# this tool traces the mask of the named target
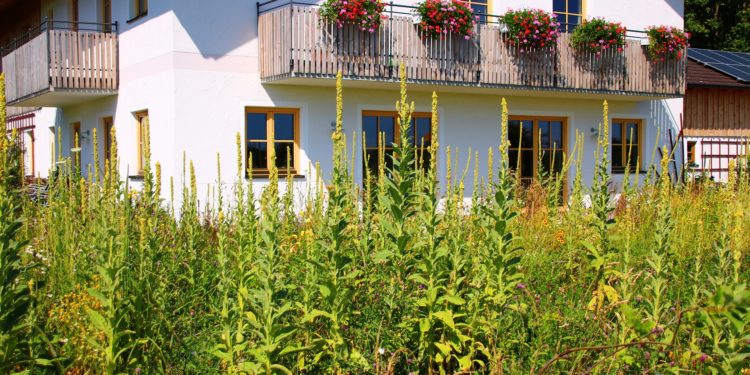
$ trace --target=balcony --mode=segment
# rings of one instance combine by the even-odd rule
[[[599,57],[591,53],[576,51],[570,44],[570,33],[563,33],[553,48],[521,52],[517,46],[508,42],[507,35],[501,32],[503,26],[495,22],[479,23],[475,35],[469,40],[450,35],[441,40],[423,39],[411,14],[413,7],[390,4],[385,10],[389,17],[375,33],[369,33],[352,26],[338,27],[321,23],[316,5],[293,3],[280,3],[285,0],[273,0],[258,5],[258,28],[260,51],[260,76],[263,83],[324,85],[341,70],[344,78],[359,82],[362,87],[387,87],[386,83],[398,81],[398,64],[404,64],[409,82],[420,85],[464,87],[463,91],[478,92],[482,89],[500,92],[511,90],[518,94],[538,95],[540,91],[557,93],[561,96],[589,94],[587,96],[629,96],[637,99],[681,97],[685,91],[685,60],[660,62],[650,61],[641,42],[646,36],[641,32],[630,32],[623,52],[608,50]]]
[[[117,24],[102,24],[78,22],[46,21],[3,48],[2,67],[6,75],[6,99],[9,106],[40,107],[58,107],[76,104],[101,97],[116,94],[118,87],[118,49]]]

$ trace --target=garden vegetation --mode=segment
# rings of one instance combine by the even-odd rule
[[[498,148],[486,150],[491,172],[481,177],[476,170],[479,153],[460,161],[457,150],[438,144],[438,97],[433,95],[431,155],[444,146],[446,157],[419,168],[421,156],[405,137],[413,108],[403,82],[397,104],[402,129],[391,169],[379,158],[381,172],[360,186],[353,181],[353,140],[342,132],[343,93],[339,76],[332,167],[329,179],[314,181],[301,206],[272,166],[268,185],[258,195],[246,173],[239,135],[233,186],[216,185],[215,199],[199,200],[193,163],[185,161],[182,181],[162,181],[160,165],[151,161],[147,125],[143,188],[135,192],[119,175],[116,140],[102,170],[90,167],[85,175],[69,160],[62,160],[45,200],[30,201],[23,192],[18,154],[11,138],[0,140],[0,373],[119,374],[272,374],[295,373],[375,374],[522,373],[748,373],[750,349],[750,292],[747,288],[750,239],[750,186],[746,159],[735,162],[728,184],[691,181],[677,185],[666,171],[669,154],[645,175],[627,173],[620,193],[615,197],[609,173],[607,106],[604,102],[598,149],[583,150],[580,139],[564,163],[573,183],[566,189],[566,176],[541,172],[532,186],[522,186],[508,162],[508,107],[498,98]],[[583,181],[579,165],[594,155],[597,165],[593,181]],[[465,179],[474,180],[470,203],[463,199]],[[438,177],[437,162],[446,164],[447,175]],[[172,206],[176,195],[183,197],[178,207]],[[222,170],[216,180],[227,180]]]

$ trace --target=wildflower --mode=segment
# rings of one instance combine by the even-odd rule
[[[518,283],[516,286],[516,288],[520,290],[524,290],[526,289],[526,285],[522,283]]]
[[[709,358],[710,357],[706,354],[704,353],[703,352],[699,358],[699,360],[701,363],[705,363]]]
[[[381,355],[385,354],[385,349],[381,347],[381,348],[378,349],[378,353]]]

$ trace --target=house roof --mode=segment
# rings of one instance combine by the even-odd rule
[[[750,53],[746,53],[690,48],[688,52],[687,81],[688,85],[719,86],[728,86],[741,88],[745,87],[750,89]]]

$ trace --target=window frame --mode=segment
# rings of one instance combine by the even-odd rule
[[[111,32],[112,30],[111,23],[112,25],[112,0],[100,0],[99,4],[100,8],[100,14],[102,26],[104,32]]]
[[[71,123],[70,153],[73,154],[73,159],[75,164],[80,171],[81,165],[82,152],[81,137],[81,122],[79,121]],[[72,149],[78,148],[77,155]],[[75,144],[78,143],[78,145]]]
[[[530,179],[532,181],[536,180],[538,173],[539,155],[541,150],[557,150],[556,148],[550,149],[540,149],[540,143],[539,138],[540,134],[539,125],[539,121],[556,122],[562,122],[562,146],[560,150],[566,156],[568,152],[568,118],[563,116],[558,116],[510,115],[507,122],[514,121],[532,121],[532,138],[533,146],[531,150],[534,156],[533,159],[532,176]],[[515,151],[519,152],[519,159],[521,156],[521,151],[528,151],[529,147],[521,147],[516,148],[509,147],[508,151]],[[563,191],[566,197],[567,189],[567,178],[564,178]],[[529,177],[521,177],[520,180],[529,180]],[[508,165],[512,170],[518,165]],[[510,130],[507,134],[510,135]]]
[[[113,116],[108,116],[103,118],[102,119],[103,141],[104,150],[103,154],[104,156],[103,160],[106,164],[106,161],[110,160],[111,156],[110,152],[112,143],[111,135],[111,131],[114,126]]]
[[[561,24],[561,27],[564,32],[572,32],[576,26],[580,25],[586,20],[587,0],[580,0],[581,4],[580,13],[573,13],[569,11],[569,5],[570,1],[578,1],[576,0],[565,0],[565,11],[555,11],[554,6],[554,0],[552,9],[554,14],[558,15],[558,20]],[[576,16],[580,17],[580,22],[572,27],[568,21],[570,16]]]
[[[361,120],[360,129],[364,135],[364,116],[384,117],[387,116],[394,118],[394,144],[398,144],[400,141],[400,116],[397,111],[377,110],[363,110],[361,114]],[[367,151],[378,150],[380,149],[380,138],[378,135],[378,145],[375,147],[368,147],[364,141],[362,145],[363,151],[362,175],[363,181],[366,177],[367,161],[365,158]],[[430,132],[432,132],[432,112],[414,112],[410,115],[412,119],[421,118],[426,118],[430,120]],[[416,143],[416,133],[414,137],[415,141],[415,147],[418,153],[424,151],[429,151],[430,146],[418,146]],[[383,147],[383,151],[392,150],[392,146],[388,147]],[[436,157],[436,155],[431,155],[431,157]],[[416,126],[413,130],[416,131]]]
[[[687,141],[686,149],[687,155],[687,160],[688,164],[697,164],[696,160],[697,160],[696,156],[697,146],[697,141]]]
[[[144,141],[143,137],[144,137],[143,131],[144,119],[150,119],[149,112],[148,110],[141,110],[133,113],[136,120],[136,133],[137,139],[136,146],[137,150],[136,169],[136,176],[143,176],[144,172],[143,167],[144,169]]]
[[[631,165],[631,173],[635,171],[636,166],[640,166],[641,170],[643,166],[643,150],[644,132],[643,134],[644,123],[644,119],[626,118],[613,118],[610,122],[610,138],[608,141],[610,145],[610,169],[612,174],[624,174],[627,164],[624,163],[620,166],[615,166],[612,158],[613,154],[613,144],[611,139],[612,135],[612,128],[616,122],[621,124],[621,135],[622,143],[618,144],[622,149],[621,160],[626,161],[630,163],[628,156],[628,150],[630,149],[630,145],[627,141],[627,124],[635,123],[637,127],[637,143],[632,144],[637,147],[638,157],[636,161],[637,165]]]
[[[479,5],[486,5],[486,13],[482,15],[476,14],[473,15],[477,16],[477,15],[481,18],[476,22],[481,23],[486,23],[490,22],[489,20],[491,13],[492,15],[493,7],[492,9],[493,1],[491,0],[467,0],[466,2],[468,7],[472,9],[471,5],[475,3]]]
[[[131,18],[126,23],[131,23],[148,15],[149,1],[147,0],[131,0],[130,4],[131,10]]]
[[[249,179],[248,168],[249,170],[248,162],[249,158],[248,149],[248,143],[253,142],[259,142],[264,140],[258,139],[249,139],[247,134],[248,126],[248,122],[247,118],[249,113],[264,113],[266,116],[266,162],[267,168],[263,169],[252,168],[252,177],[266,178],[270,176],[270,162],[268,152],[275,141],[274,114],[292,114],[294,117],[293,146],[292,151],[293,163],[288,174],[286,167],[277,167],[279,177],[287,177],[289,174],[295,177],[299,176],[300,150],[300,108],[278,107],[261,107],[253,106],[251,107],[245,107],[244,116],[244,125],[243,130],[244,148],[243,152],[244,156],[245,177]]]

